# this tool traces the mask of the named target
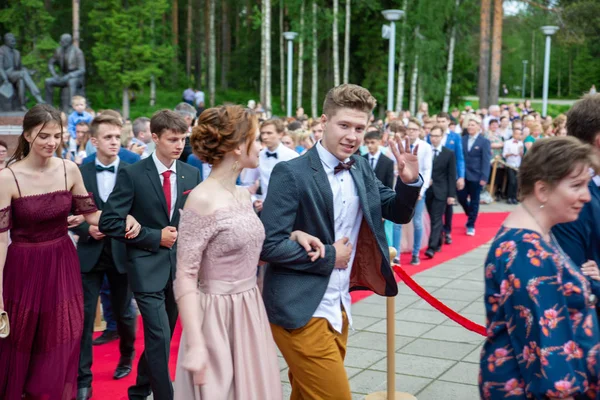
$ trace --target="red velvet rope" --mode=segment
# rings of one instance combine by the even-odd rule
[[[465,328],[483,336],[487,336],[487,331],[485,327],[474,322],[464,317],[453,310],[434,297],[416,282],[399,266],[393,266],[393,269],[406,284],[410,288],[420,297],[432,306],[445,315]]]

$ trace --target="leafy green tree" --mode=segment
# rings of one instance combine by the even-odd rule
[[[11,32],[15,35],[19,43],[19,49],[23,55],[32,51],[36,43],[48,34],[51,24],[56,20],[45,10],[43,0],[5,0],[5,8],[0,8],[0,32],[4,33]]]
[[[164,71],[163,67],[172,62],[173,50],[172,45],[165,43],[155,45],[155,31],[151,29],[152,21],[158,21],[169,6],[166,0],[97,0],[89,16],[89,22],[94,30],[93,37],[95,42],[92,48],[92,53],[97,71],[97,80],[101,80],[105,87],[113,91],[123,91],[123,113],[126,114],[127,92],[132,89],[137,90],[148,84],[153,74],[157,78],[161,77]]]

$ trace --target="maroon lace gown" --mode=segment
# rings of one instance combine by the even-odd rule
[[[74,196],[67,190],[13,199],[10,206],[0,211],[0,233],[9,230],[12,242],[9,246],[3,274],[3,292],[4,304],[12,327],[9,337],[0,341],[0,400],[20,400],[24,394],[26,399],[45,400],[70,400],[76,396],[80,344],[83,328],[83,296],[80,269],[76,250],[67,232],[67,218],[69,213],[84,214],[96,211],[96,207],[91,196]]]

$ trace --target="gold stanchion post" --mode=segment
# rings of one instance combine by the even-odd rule
[[[395,387],[395,381],[396,377],[395,370],[395,301],[394,297],[387,297],[386,300],[387,337],[387,390],[373,393],[367,395],[366,400],[418,400],[415,396],[405,392],[396,392]],[[390,246],[389,250],[390,256],[390,260],[392,260],[396,257],[397,253],[396,249]]]
[[[489,190],[492,201],[496,201],[494,200],[495,186],[495,182],[497,170],[499,156],[495,156],[491,175],[490,186],[490,190]]]

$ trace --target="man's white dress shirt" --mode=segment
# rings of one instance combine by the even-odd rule
[[[319,317],[327,319],[334,329],[338,332],[342,333],[342,305],[346,313],[350,326],[352,326],[351,305],[351,298],[349,292],[350,275],[356,251],[356,246],[363,215],[355,183],[349,171],[344,170],[334,175],[334,169],[340,162],[335,156],[328,151],[318,142],[316,146],[322,164],[330,184],[333,195],[334,223],[335,237],[336,241],[345,237],[349,237],[349,242],[353,247],[347,269],[334,269],[331,274],[328,286],[321,302],[312,317]]]
[[[505,159],[507,165],[512,167],[519,168],[521,163],[524,145],[522,141],[517,141],[516,144],[514,139],[509,140],[511,141],[506,141],[504,144],[502,155]],[[511,156],[507,156],[508,154],[512,154]]]
[[[152,158],[158,171],[161,185],[161,189],[164,182],[164,178],[163,173],[169,170],[172,171],[170,176],[171,198],[171,207],[169,211],[169,219],[171,219],[174,211],[177,198],[177,181],[176,160],[174,160],[170,168],[167,168],[157,157],[155,151],[152,155]]]
[[[113,166],[114,168],[114,174],[108,171],[96,172],[97,183],[98,187],[99,195],[103,202],[107,202],[108,198],[112,192],[115,186],[117,173],[120,162],[118,155],[116,160],[108,165],[103,165],[96,156],[95,165],[107,168]]]
[[[272,152],[266,148],[262,149],[259,155],[259,167],[253,169],[249,169],[245,171],[243,179],[243,186],[252,186],[256,180],[260,180],[260,184],[262,195],[260,196],[256,196],[256,199],[262,200],[266,199],[270,177],[273,169],[277,163],[284,161],[288,161],[299,156],[296,152],[292,150],[280,143],[280,145]],[[277,157],[267,156],[267,153],[276,154]]]
[[[430,183],[432,171],[433,159],[433,155],[431,145],[425,141],[420,139],[418,139],[411,145],[411,149],[418,145],[417,152],[417,156],[419,167],[419,172],[424,182],[422,186],[420,191],[420,195],[423,196],[428,188]]]
[[[368,156],[369,164],[373,170],[376,168],[378,161],[381,155],[381,151],[379,149],[374,155],[370,153],[368,153]]]

